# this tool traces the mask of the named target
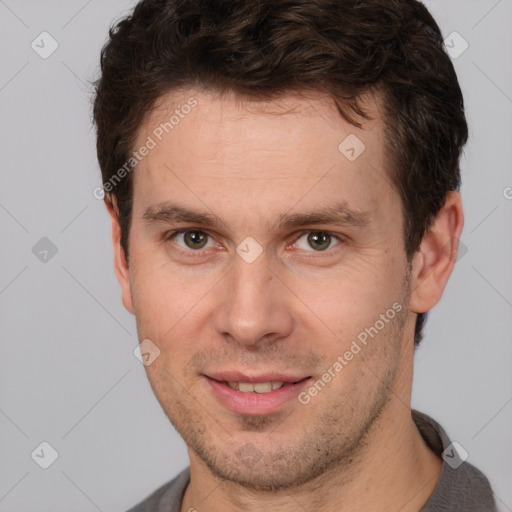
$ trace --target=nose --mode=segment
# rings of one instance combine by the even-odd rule
[[[227,340],[246,346],[252,346],[264,343],[270,343],[288,336],[293,330],[293,317],[290,307],[291,293],[283,283],[275,271],[270,269],[264,253],[250,264],[237,256],[233,267],[222,283],[222,291],[218,289],[218,302],[215,312],[214,325],[217,332]]]

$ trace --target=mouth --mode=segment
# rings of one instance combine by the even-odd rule
[[[290,386],[296,384],[302,380],[301,378],[300,380],[293,382],[274,381],[260,382],[253,383],[247,382],[223,381],[224,384],[226,384],[233,389],[241,392],[248,393],[253,392],[262,394],[267,393],[286,386]]]
[[[254,415],[264,415],[276,412],[288,402],[297,396],[312,380],[311,376],[304,377],[300,376],[289,376],[281,374],[271,374],[251,377],[235,372],[207,376],[203,375],[218,402],[224,407],[237,414]]]

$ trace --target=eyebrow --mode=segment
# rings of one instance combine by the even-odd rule
[[[144,212],[142,217],[146,224],[153,224],[164,223],[183,222],[219,227],[224,225],[224,222],[217,216],[211,213],[198,211],[170,202],[167,202],[147,207]]]
[[[346,202],[341,201],[329,207],[324,207],[311,212],[295,213],[290,214],[286,213],[282,214],[271,224],[271,228],[277,231],[309,225],[322,224],[330,224],[349,227],[367,227],[371,221],[370,212],[351,209]],[[218,216],[213,213],[193,209],[171,202],[164,202],[146,208],[142,217],[147,225],[156,224],[171,224],[177,222],[183,222],[216,228],[226,227],[226,223]]]
[[[371,220],[371,216],[369,212],[357,210],[350,208],[346,202],[341,201],[329,207],[324,207],[311,212],[284,214],[278,217],[275,226],[278,229],[292,228],[315,224],[330,224],[351,227],[365,227],[369,225]]]

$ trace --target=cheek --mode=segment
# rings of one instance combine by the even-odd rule
[[[204,324],[205,307],[208,295],[215,286],[216,280],[211,277],[201,277],[187,273],[168,263],[163,264],[148,256],[133,259],[134,272],[132,282],[132,289],[139,339],[149,338],[164,352],[172,349],[173,353],[177,354],[186,347],[185,339],[198,337],[198,331]]]
[[[394,264],[384,266],[361,261],[346,266],[341,270],[334,270],[324,269],[320,272],[303,273],[293,278],[294,282],[290,287],[306,307],[302,307],[305,313],[311,312],[321,320],[330,330],[345,339],[347,335],[353,335],[368,326],[373,325],[380,315],[385,313],[395,302],[403,300],[403,290],[402,277],[404,271]]]

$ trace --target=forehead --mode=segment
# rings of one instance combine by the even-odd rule
[[[343,119],[337,109],[333,98],[325,92],[312,91],[283,92],[271,99],[264,100],[239,95],[231,91],[221,92],[206,89],[179,89],[160,96],[144,119],[138,132],[139,137],[151,133],[160,141],[171,133],[174,138],[192,123],[198,137],[207,136],[221,141],[227,137],[227,142],[235,142],[243,139],[249,143],[252,139],[251,135],[261,138],[258,128],[264,127],[273,131],[287,130],[282,135],[288,135],[288,140],[282,137],[278,139],[266,138],[267,146],[285,148],[287,144],[295,141],[289,137],[305,137],[312,142],[318,137],[324,139],[327,134],[335,138],[335,143],[343,133],[356,133],[371,142],[374,147],[383,136],[381,111],[382,107],[382,99],[379,93],[369,93],[359,97],[358,102],[369,115],[370,121],[353,114],[354,119],[364,125],[364,129],[360,130]]]
[[[319,204],[324,201],[349,202],[357,210],[375,209],[380,196],[392,193],[385,165],[384,134],[379,96],[367,96],[360,102],[371,117],[370,121],[360,120],[362,127],[356,128],[341,117],[331,97],[322,93],[284,94],[272,100],[250,100],[231,93],[223,94],[201,90],[179,90],[160,97],[139,130],[135,148],[142,147],[150,138],[152,148],[137,167],[134,176],[134,208],[163,202],[171,195],[178,194],[187,201],[204,206],[213,200],[212,195],[225,206],[237,202],[237,208],[246,200],[251,199],[253,212],[265,216],[279,203],[281,209],[273,211],[277,216],[301,201],[302,206]]]

